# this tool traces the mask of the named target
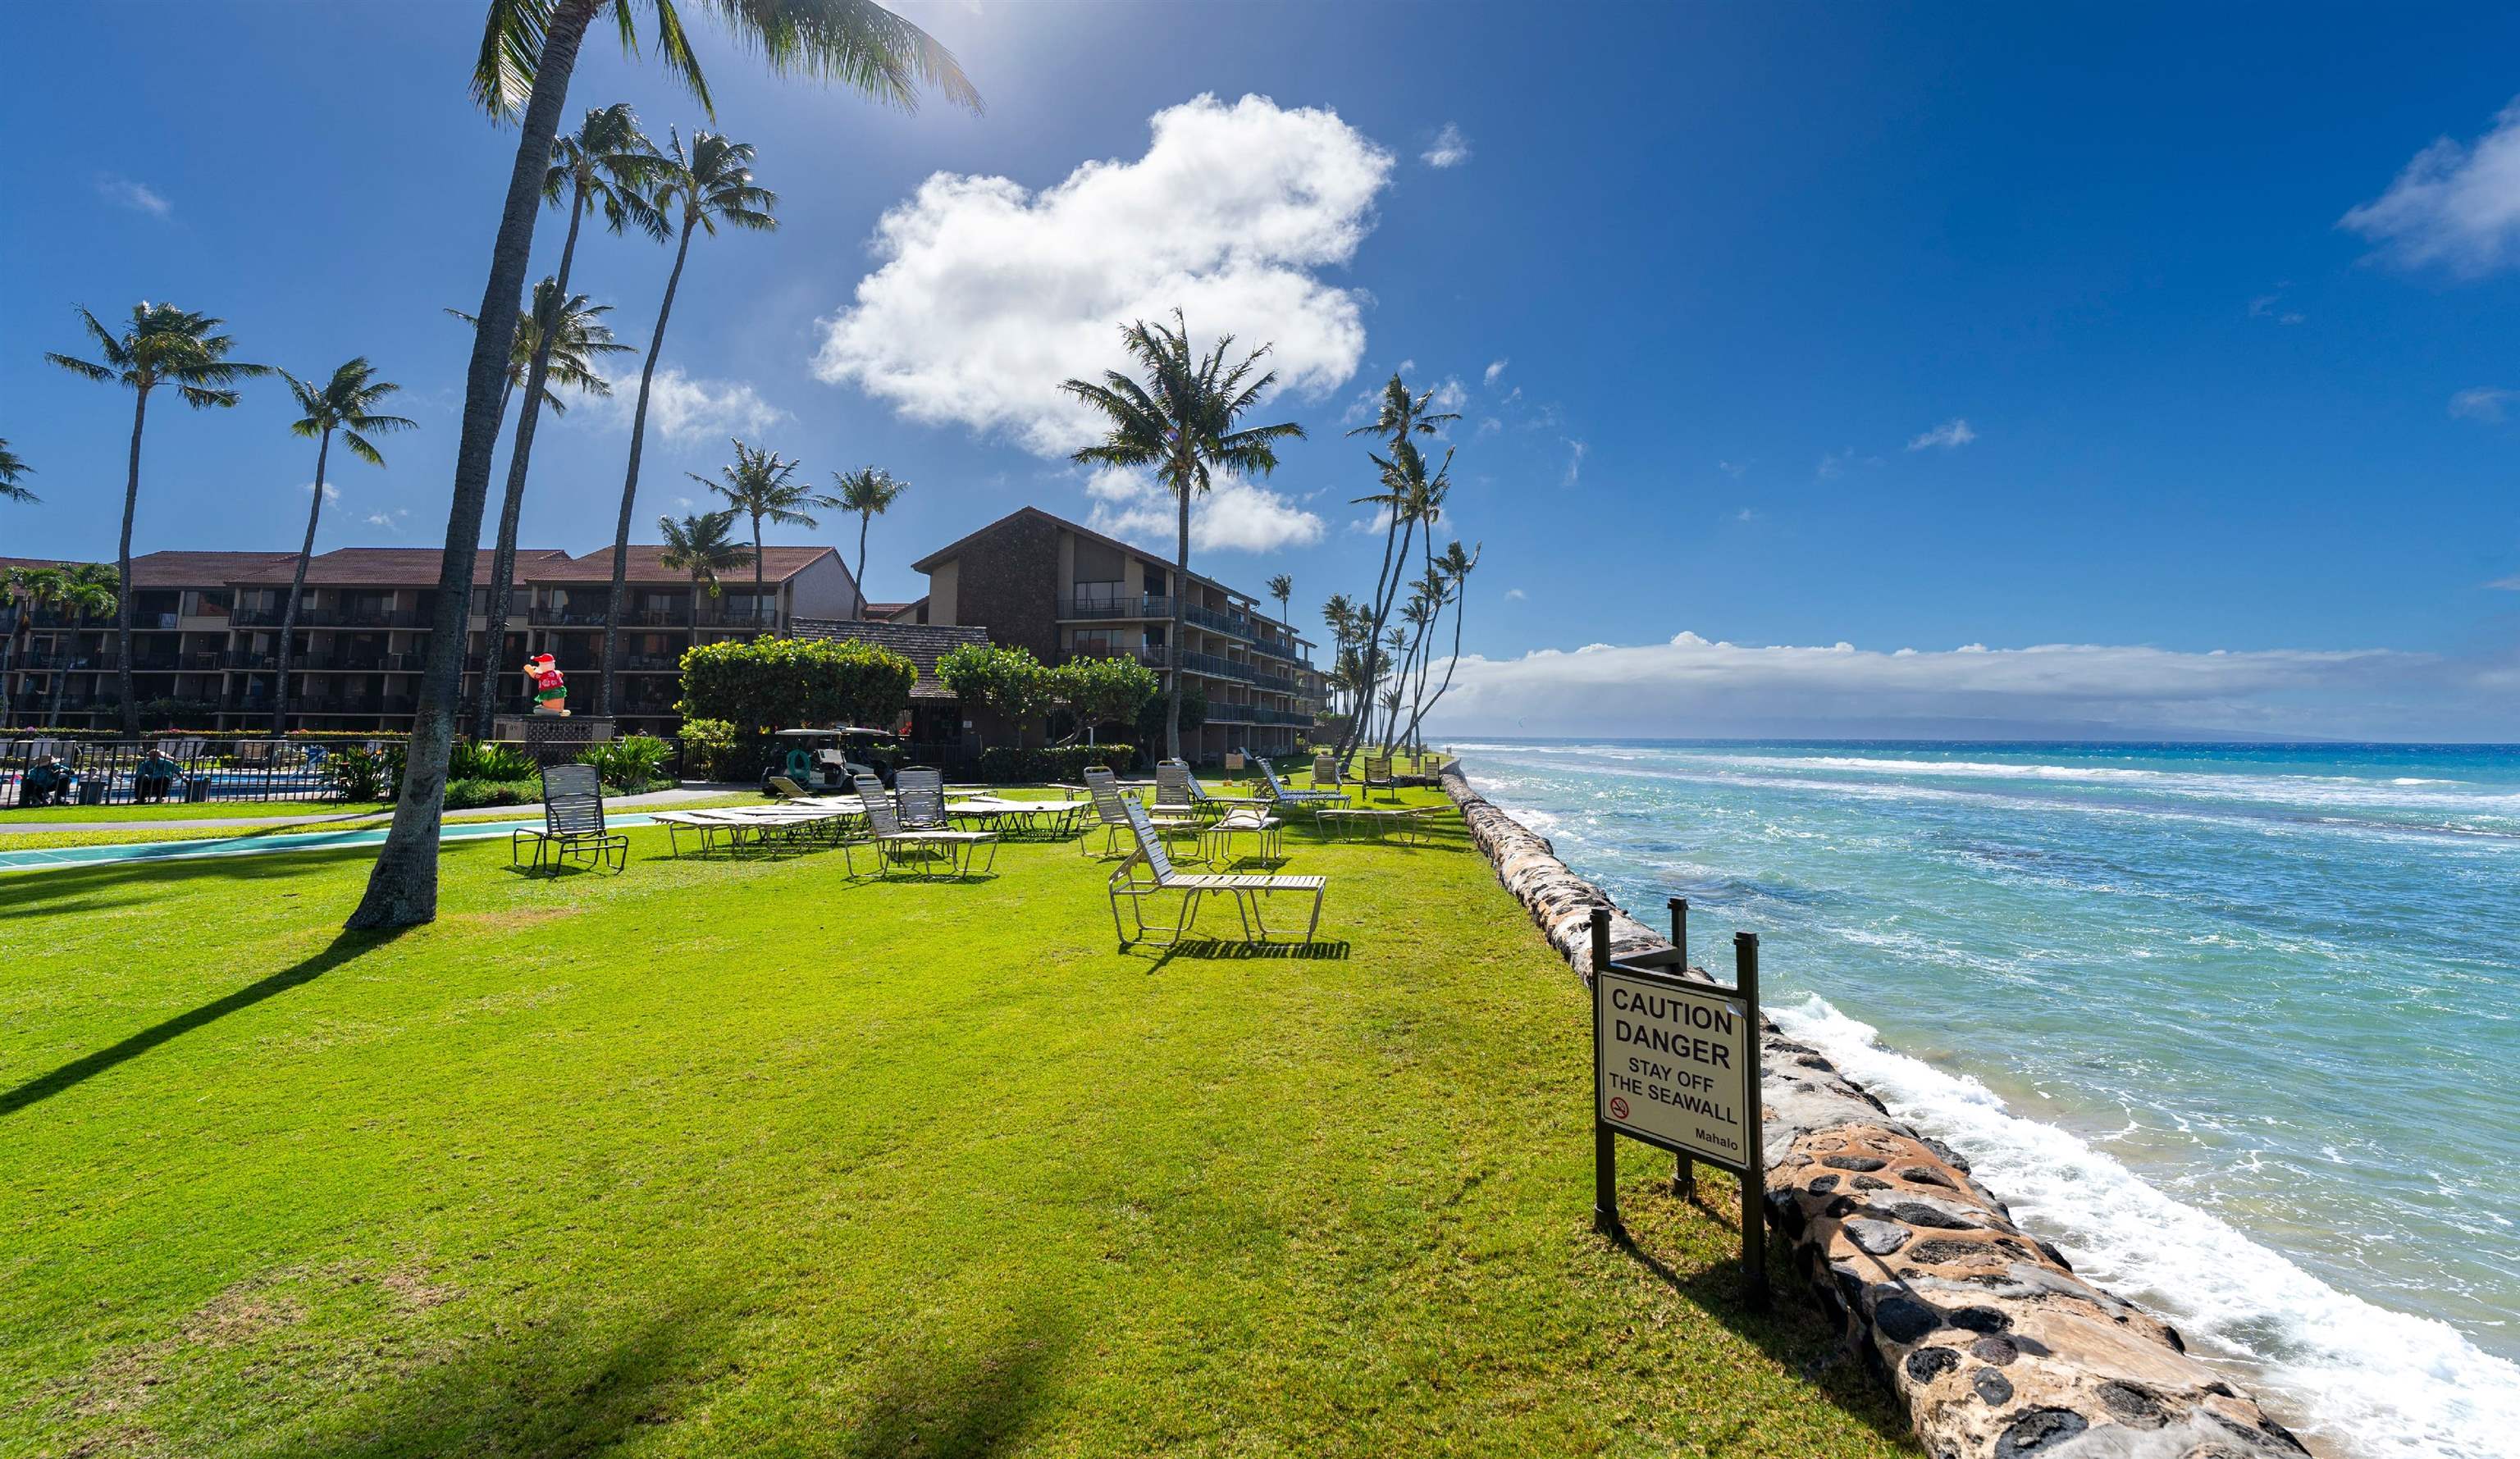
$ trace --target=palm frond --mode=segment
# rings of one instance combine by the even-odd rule
[[[503,120],[522,111],[538,69],[554,9],[554,0],[490,0],[470,89],[475,104]]]

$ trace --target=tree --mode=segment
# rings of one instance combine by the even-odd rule
[[[572,72],[591,21],[613,5],[626,49],[638,52],[637,12],[652,20],[656,55],[712,113],[706,84],[673,0],[490,0],[472,84],[474,100],[496,115],[520,119],[518,144],[496,231],[470,362],[438,592],[404,778],[391,828],[348,926],[361,930],[408,926],[433,919],[436,900],[436,864],[444,787],[462,674],[470,597],[500,417],[505,355],[513,334],[547,169]],[[916,110],[922,87],[935,87],[956,103],[976,111],[980,101],[950,53],[922,30],[868,0],[703,0],[711,12],[777,72],[798,72],[847,85],[903,110]]]
[[[241,396],[235,387],[245,379],[270,374],[268,367],[229,360],[235,341],[218,331],[225,321],[144,300],[132,309],[130,328],[116,335],[84,307],[77,308],[80,321],[98,347],[99,362],[47,351],[49,362],[94,381],[120,384],[134,392],[134,411],[118,552],[116,681],[123,733],[136,736],[139,727],[132,683],[132,596],[130,584],[130,549],[140,482],[141,449],[149,398],[159,385],[171,386],[185,404],[197,410],[233,407]]]
[[[1380,638],[1406,567],[1395,570],[1394,548],[1404,523],[1396,501],[1389,500],[1392,464],[1415,452],[1412,435],[1435,435],[1443,425],[1459,419],[1457,413],[1431,413],[1432,389],[1412,395],[1396,372],[1385,385],[1375,420],[1348,431],[1349,436],[1368,435],[1390,440],[1391,461],[1370,456],[1382,470],[1386,495],[1362,498],[1359,502],[1384,502],[1387,507],[1385,557],[1377,576],[1373,608],[1364,641],[1370,649]],[[1339,748],[1342,756],[1352,752],[1370,716],[1375,654],[1368,653],[1365,666],[1371,676],[1360,690],[1360,710],[1351,726],[1349,735]],[[1406,563],[1406,545],[1400,544],[1396,561]]]
[[[1378,605],[1371,622],[1361,626],[1364,641],[1370,647],[1379,639],[1385,642],[1389,611],[1407,580],[1407,555],[1418,525],[1437,512],[1446,491],[1452,453],[1448,450],[1440,466],[1430,474],[1423,455],[1405,435],[1398,440],[1389,459],[1376,455],[1369,457],[1381,471],[1383,491],[1355,500],[1381,506],[1399,531],[1397,560],[1392,563],[1387,583],[1378,587]],[[1397,667],[1398,658],[1385,660],[1378,654],[1367,657],[1369,676],[1365,697],[1371,703],[1374,685],[1386,663]]]
[[[1466,553],[1456,539],[1436,561],[1436,568],[1447,582],[1454,614],[1454,638],[1445,675],[1433,697],[1414,713],[1409,737],[1414,741],[1418,738],[1423,714],[1432,711],[1449,690],[1460,661],[1462,624],[1465,608],[1467,576],[1474,570],[1483,552],[1483,545]]]
[[[1077,717],[1077,727],[1089,744],[1095,742],[1097,727],[1102,724],[1133,724],[1140,710],[1160,691],[1160,683],[1152,671],[1133,657],[1095,655],[1071,659],[1051,671],[1054,694]]]
[[[657,171],[658,183],[650,204],[672,221],[678,232],[677,247],[641,376],[615,539],[612,573],[604,637],[601,712],[610,715],[616,687],[618,625],[626,597],[627,550],[644,446],[645,425],[655,370],[693,235],[703,228],[714,238],[720,223],[756,232],[776,229],[776,195],[751,182],[752,147],[710,132],[695,132],[688,149],[678,134],[669,132],[669,148]]]
[[[18,609],[12,620],[7,658],[11,678],[0,682],[0,728],[13,725],[18,696],[28,690],[27,658],[32,650],[33,620],[38,611],[57,604],[68,586],[66,574],[58,567],[19,566],[0,571],[0,601],[14,599]]]
[[[666,568],[689,572],[693,583],[690,623],[694,644],[698,641],[699,604],[703,592],[710,597],[720,597],[722,575],[751,564],[753,552],[730,536],[738,513],[731,509],[683,517],[679,522],[666,515],[657,519],[666,543],[659,559]]]
[[[1014,724],[1019,744],[1022,727],[1049,707],[1055,691],[1052,675],[1026,647],[966,642],[937,658],[936,677],[966,709],[988,711]]]
[[[32,505],[39,501],[35,494],[21,483],[22,477],[33,473],[21,457],[11,449],[6,439],[0,439],[0,501],[9,501]]]
[[[346,448],[361,460],[382,468],[384,461],[369,436],[415,428],[417,423],[404,418],[375,414],[373,409],[401,387],[376,378],[371,363],[362,356],[342,364],[320,387],[280,371],[303,414],[291,427],[293,434],[320,441],[306,530],[284,610],[275,664],[273,732],[288,732],[291,662],[295,628],[327,486],[329,447],[338,432]]]
[[[910,483],[895,478],[882,468],[870,465],[848,473],[832,473],[839,489],[837,504],[842,509],[860,515],[861,529],[855,583],[858,602],[857,617],[863,620],[868,599],[863,589],[868,530],[874,516],[885,513],[890,506],[908,489]]]
[[[122,575],[100,564],[76,563],[61,569],[64,580],[53,600],[53,605],[69,616],[73,646],[89,621],[116,611]],[[58,725],[68,675],[65,671],[54,675],[46,722],[47,728]]]
[[[1282,573],[1269,578],[1266,585],[1269,595],[1280,601],[1282,620],[1287,620],[1287,625],[1291,630],[1291,622],[1287,617],[1293,586],[1291,576]]]
[[[1265,345],[1227,365],[1233,335],[1223,335],[1203,357],[1193,359],[1183,315],[1176,309],[1172,327],[1139,321],[1122,329],[1123,346],[1144,373],[1144,383],[1116,371],[1105,372],[1101,384],[1071,377],[1060,386],[1101,413],[1108,425],[1102,442],[1074,452],[1075,462],[1151,469],[1177,501],[1177,549],[1168,642],[1171,654],[1166,733],[1167,757],[1180,758],[1180,711],[1184,675],[1182,664],[1192,498],[1210,490],[1213,474],[1267,475],[1278,464],[1273,443],[1305,434],[1295,422],[1238,428],[1238,421],[1275,384],[1274,371],[1251,376],[1270,348]]]
[[[726,499],[735,512],[749,517],[753,541],[752,561],[755,576],[756,605],[766,586],[761,556],[763,520],[814,529],[820,523],[806,508],[828,508],[839,505],[836,500],[788,479],[798,464],[762,448],[749,448],[739,439],[730,439],[738,460],[722,468],[718,482],[687,471],[686,475]]]
[[[1342,593],[1333,595],[1324,602],[1321,612],[1326,626],[1331,635],[1331,669],[1326,678],[1334,693],[1345,691],[1352,685],[1346,681],[1348,654],[1355,641],[1357,610],[1353,602]]]
[[[558,279],[548,277],[535,285],[531,309],[518,317],[509,369],[508,394],[534,378],[534,364],[542,364],[541,383],[532,390],[511,450],[511,466],[495,542],[474,712],[473,736],[484,739],[490,734],[497,701],[492,689],[506,662],[505,637],[513,606],[515,561],[526,467],[533,438],[533,421],[542,408],[562,416],[567,407],[552,386],[561,383],[591,397],[609,397],[610,385],[597,370],[603,355],[632,353],[632,347],[616,342],[603,317],[612,306],[595,304],[584,294],[564,294]]]

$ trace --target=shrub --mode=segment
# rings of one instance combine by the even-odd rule
[[[532,755],[511,746],[494,742],[458,739],[450,749],[448,774],[450,779],[472,779],[509,781],[531,778],[539,775],[540,764]]]
[[[660,777],[663,765],[673,750],[666,741],[652,735],[632,734],[589,746],[580,756],[580,762],[595,767],[604,784],[622,790],[643,790]]]
[[[1055,694],[1053,671],[1043,666],[1027,648],[981,643],[960,645],[938,658],[937,677],[967,710],[985,710],[1013,724],[1018,730],[1050,707]]]
[[[766,638],[695,646],[684,655],[680,713],[687,721],[704,719],[731,722],[739,734],[831,724],[892,726],[907,707],[917,672],[910,660],[892,651],[862,642]]]
[[[450,779],[446,784],[443,806],[447,811],[485,807],[534,804],[539,801],[541,790],[539,779],[490,779],[469,777]]]
[[[357,745],[337,750],[325,758],[324,770],[341,800],[357,802],[388,801],[397,797],[404,767],[404,747],[398,742],[374,751]]]
[[[1076,745],[1030,748],[1001,746],[984,749],[976,760],[979,778],[991,781],[1076,781],[1088,766],[1106,766],[1119,773],[1135,764],[1135,747],[1115,742],[1096,745]]]
[[[143,701],[138,707],[139,721],[144,730],[158,730],[189,723],[214,723],[220,712],[218,705],[205,700],[174,697],[159,697]]]
[[[738,737],[734,725],[722,719],[685,719],[679,730],[683,774],[690,777],[723,780],[748,780],[751,776],[737,760]]]

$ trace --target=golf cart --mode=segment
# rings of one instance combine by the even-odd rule
[[[763,792],[769,793],[771,776],[783,775],[809,789],[846,791],[857,774],[875,774],[887,788],[893,784],[895,765],[887,756],[898,756],[897,739],[890,731],[857,727],[838,727],[828,729],[793,729],[775,731],[782,749],[762,774]]]

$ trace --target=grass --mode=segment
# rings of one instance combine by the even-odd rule
[[[0,1453],[440,1454],[1910,1454],[1901,1422],[1797,1297],[1761,1315],[1735,1305],[1731,1186],[1710,1176],[1695,1209],[1665,1193],[1666,1165],[1631,1149],[1623,1168],[1634,1253],[1592,1235],[1584,996],[1454,829],[1426,849],[1290,841],[1291,869],[1332,877],[1322,945],[1303,957],[1115,950],[1098,865],[1069,843],[1009,845],[994,877],[966,884],[846,883],[838,856],[669,862],[660,831],[635,830],[629,873],[521,877],[493,843],[448,851],[439,921],[388,939],[338,933],[369,865],[358,851],[0,876],[0,923],[13,949],[0,989]]]
[[[15,808],[0,812],[0,824],[15,822],[70,822],[167,819],[220,819],[389,811],[391,806],[381,803],[352,803],[334,800],[277,800],[273,801],[216,800],[199,803],[161,802],[145,805],[123,804],[89,806],[80,805]]]

